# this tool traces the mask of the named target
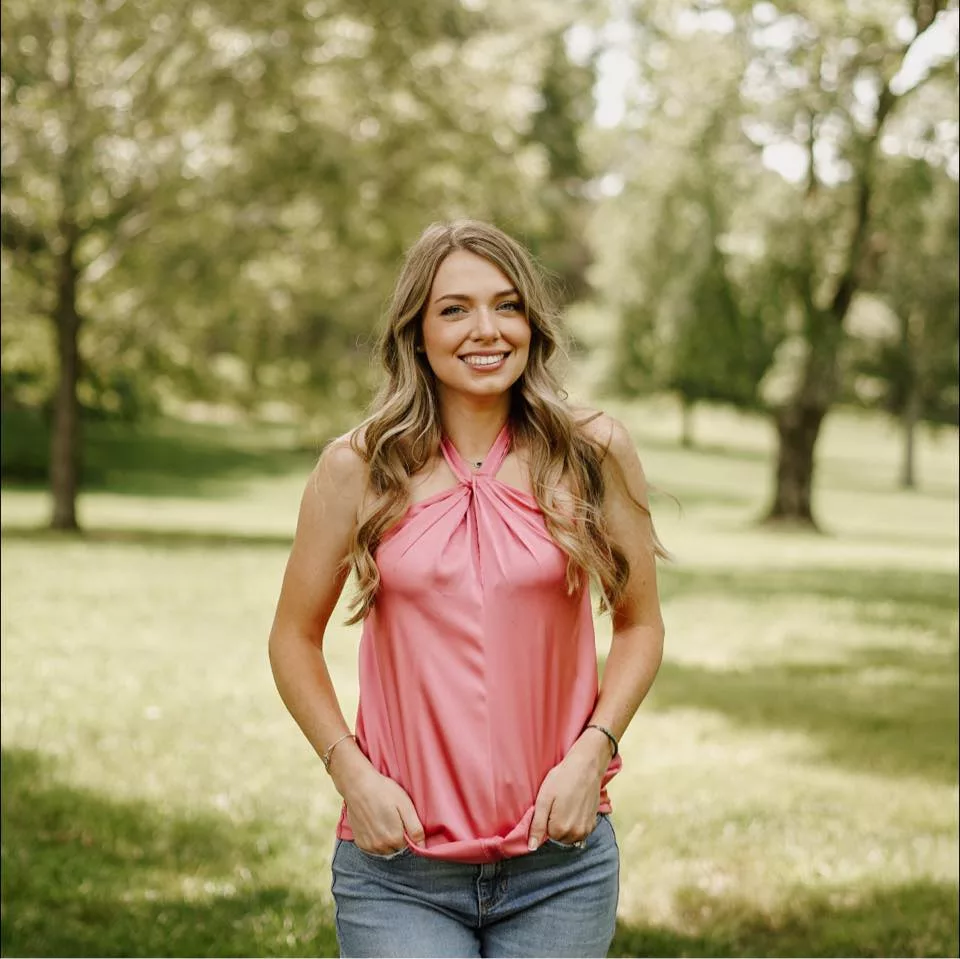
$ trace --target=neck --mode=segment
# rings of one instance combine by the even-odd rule
[[[478,462],[486,456],[509,417],[510,397],[506,396],[491,397],[491,402],[467,400],[461,397],[440,399],[440,417],[443,430],[463,457],[472,462]]]

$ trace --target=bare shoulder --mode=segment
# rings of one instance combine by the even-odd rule
[[[367,484],[367,465],[359,450],[362,446],[362,436],[355,430],[329,442],[323,451],[311,474],[305,495],[328,502],[333,501],[345,504],[359,504]]]
[[[648,485],[634,441],[629,431],[622,422],[606,413],[595,410],[577,410],[576,421],[583,434],[603,451],[603,471],[606,481],[605,503],[608,509],[615,509],[618,503],[627,504],[632,502],[648,509]]]
[[[577,408],[573,411],[575,422],[583,435],[602,449],[606,456],[611,456],[624,469],[632,462],[639,464],[635,443],[629,431],[619,420],[600,410],[585,408]]]
[[[626,551],[632,567],[639,568],[641,564],[651,562],[654,557],[669,558],[653,527],[649,498],[650,489],[631,433],[619,420],[603,412],[577,410],[575,414],[577,423],[582,432],[604,451],[602,467],[605,481],[603,509],[612,538]],[[643,583],[653,582],[655,591],[655,577],[640,578]]]
[[[324,449],[321,455],[317,465],[329,471],[338,479],[343,480],[358,479],[366,472],[366,463],[361,452],[363,448],[363,435],[361,430],[353,430],[330,441]]]

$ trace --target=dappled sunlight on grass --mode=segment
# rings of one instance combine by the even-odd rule
[[[135,956],[188,955],[227,956],[279,954],[297,956],[336,954],[330,901],[285,884],[276,856],[277,847],[288,841],[266,822],[239,823],[209,813],[173,814],[147,802],[118,800],[60,782],[49,759],[30,751],[3,749],[3,943],[5,955],[110,955]]]
[[[756,667],[737,672],[665,665],[653,703],[663,710],[674,703],[701,705],[720,711],[741,723],[764,728],[799,728],[817,736],[825,758],[858,769],[878,769],[890,775],[915,775],[950,784],[956,780],[957,720],[956,675],[949,672],[950,659],[936,658],[945,673],[939,681],[928,674],[925,682],[913,683],[911,670],[904,666],[899,673],[885,675],[883,684],[861,681],[860,669],[829,666]],[[868,654],[864,658],[870,666],[877,661]]]
[[[956,886],[956,786],[939,786],[896,774],[887,777],[868,771],[853,773],[821,759],[816,736],[803,731],[743,726],[706,708],[687,707],[661,713],[655,706],[630,732],[625,743],[625,770],[614,784],[615,821],[622,854],[621,917],[675,932],[681,939],[698,929],[713,950],[724,937],[708,915],[692,918],[685,908],[684,890],[700,889],[714,914],[732,899],[741,902],[742,914],[729,917],[743,923],[753,916],[777,917],[799,897],[816,896],[825,889],[843,888],[854,899],[873,889],[905,883],[928,883],[947,893]],[[746,942],[733,955],[785,955],[804,951],[797,943],[790,953],[773,940],[765,948]],[[940,955],[944,952],[885,952],[877,948],[832,955]],[[813,935],[806,944],[807,954],[831,954],[822,936]],[[920,913],[903,921],[918,929],[933,918]]]
[[[326,437],[305,437],[297,427],[236,423],[227,425],[176,421],[150,418],[141,424],[95,419],[85,423],[81,477],[83,490],[150,498],[215,499],[230,493],[231,488],[244,481],[288,475],[314,463]],[[49,439],[49,422],[35,412],[16,408],[3,410],[4,483],[24,489],[45,485]]]
[[[679,956],[734,957],[751,955],[790,956],[937,956],[944,942],[953,942],[948,954],[955,956],[957,891],[955,886],[924,881],[875,887],[843,886],[800,891],[788,901],[768,910],[755,900],[725,896],[710,889],[710,879],[678,891],[679,916],[676,924],[621,923],[609,956]]]
[[[682,512],[665,496],[654,498],[658,528],[678,559],[660,571],[667,639],[662,673],[622,743],[624,767],[610,787],[623,866],[616,955],[948,955],[957,953],[957,611],[956,438],[923,439],[920,492],[894,490],[896,447],[881,421],[840,415],[825,436],[817,500],[828,536],[756,527],[768,488],[770,435],[764,422],[717,410],[697,413],[701,449],[679,450],[666,411],[655,404],[620,411],[635,430],[650,480],[681,499]],[[282,471],[247,470],[255,443],[232,468],[215,471],[216,495],[124,485],[87,492],[80,507],[90,531],[80,538],[41,531],[48,503],[37,490],[3,490],[3,942],[5,955],[334,955],[328,868],[340,798],[275,693],[265,643],[311,457],[294,452]],[[324,640],[329,664],[347,719],[355,714],[358,627],[344,627],[349,585]],[[609,646],[609,619],[597,623],[601,657]],[[200,472],[219,461],[215,452],[192,464]]]
[[[135,532],[148,529],[148,536],[160,533],[191,535],[256,536],[282,537],[291,542],[300,498],[311,466],[308,462],[302,471],[275,479],[254,478],[231,481],[221,496],[207,500],[172,496],[161,499],[131,494],[86,492],[79,497],[78,512],[81,526],[93,533],[100,529]],[[46,494],[37,491],[5,490],[3,494],[3,520],[5,528],[36,530],[49,522],[49,503]]]
[[[904,650],[904,629],[911,631],[907,656],[916,651],[920,657],[933,646],[948,658],[956,659],[958,584],[955,574],[933,572],[809,569],[800,571],[743,569],[736,572],[673,567],[661,573],[661,593],[671,609],[670,657],[676,661],[695,662],[714,667],[742,668],[771,661],[824,664],[845,661],[854,649],[885,647]]]

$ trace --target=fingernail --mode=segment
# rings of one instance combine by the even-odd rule
[[[538,843],[535,837],[530,837],[528,844],[528,850],[534,850],[538,848]]]

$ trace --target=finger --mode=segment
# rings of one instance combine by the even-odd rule
[[[425,840],[425,832],[411,800],[406,795],[398,805],[397,810],[400,816],[405,834],[415,845],[422,845]]]
[[[553,796],[545,796],[541,794],[538,798],[535,806],[534,813],[530,828],[528,842],[528,849],[533,850],[539,848],[544,838],[554,800]]]

